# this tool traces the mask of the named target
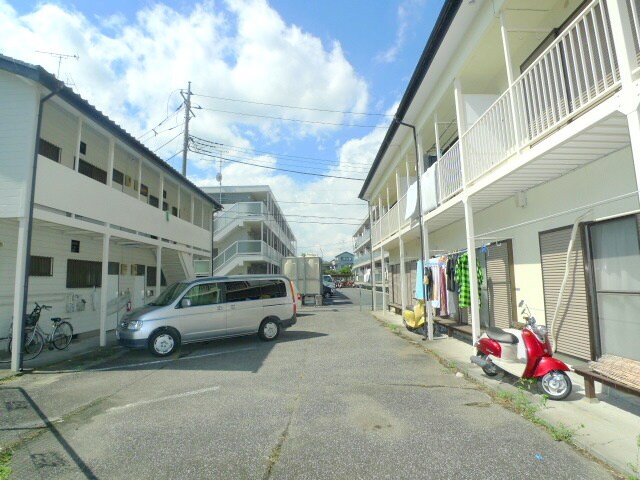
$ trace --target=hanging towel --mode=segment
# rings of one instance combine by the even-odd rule
[[[446,276],[445,267],[439,268],[440,278],[440,316],[448,316],[447,293],[446,280]]]

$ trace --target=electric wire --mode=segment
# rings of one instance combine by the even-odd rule
[[[154,150],[153,151],[154,154],[164,147],[175,140],[185,132],[181,131],[175,136],[173,138],[166,142],[162,145]]]
[[[328,122],[309,120],[298,119],[279,117],[265,115],[253,114],[238,112],[216,109],[208,108],[197,105],[191,107],[194,109],[204,110],[213,112],[239,116],[252,117],[268,119],[301,123],[306,123],[319,125],[348,127],[359,128],[365,128],[388,129],[388,126],[376,125],[371,125],[351,124]]]
[[[178,113],[181,108],[182,108],[183,104],[181,104],[178,108],[168,115],[151,129],[137,137],[137,140],[141,141],[141,139],[150,133],[154,132],[156,128],[157,128],[163,124],[169,119]]]
[[[364,181],[364,178],[358,178],[324,174],[315,173],[269,166],[252,163],[239,160],[236,160],[222,156],[218,154],[211,153],[196,145],[188,149],[194,153],[206,156],[211,158],[223,160],[235,163],[278,171],[281,171],[289,173],[294,173],[302,175],[313,176],[327,178],[333,178],[354,181]]]
[[[227,101],[252,104],[257,105],[277,107],[293,109],[331,113],[337,113],[350,115],[373,116],[393,118],[393,115],[380,113],[364,112],[345,111],[298,106],[279,104],[274,104],[270,103],[236,99],[214,96],[201,94],[197,94],[192,92],[192,96],[196,96],[213,99]]]
[[[215,147],[243,151],[251,153],[257,153],[279,157],[283,157],[296,159],[309,160],[316,162],[323,162],[332,165],[336,165],[340,160],[319,159],[321,158],[294,155],[278,153],[234,146],[208,140],[193,135],[192,138],[197,139],[202,142]],[[371,163],[350,162],[351,165],[356,166],[362,166],[363,168],[370,169]]]

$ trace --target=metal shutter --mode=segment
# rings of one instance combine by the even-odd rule
[[[570,255],[569,274],[562,301],[554,326],[554,330],[558,352],[586,360],[591,359],[591,353],[589,331],[589,316],[581,234],[577,232],[573,250]],[[567,250],[571,236],[572,226],[563,229],[539,233],[545,306],[545,314],[548,328],[550,328],[564,274]]]
[[[390,291],[390,303],[397,304],[402,304],[400,294],[401,290],[400,273],[400,265],[390,265],[391,286]]]
[[[487,253],[486,271],[489,305],[489,315],[490,325],[501,328],[510,328],[514,323],[514,307],[511,280],[511,245],[510,241],[504,241],[499,244],[489,245]]]

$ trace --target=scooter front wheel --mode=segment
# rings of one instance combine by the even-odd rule
[[[484,373],[488,376],[492,377],[497,375],[499,373],[496,365],[492,363],[491,363],[487,366],[483,366],[482,369]],[[488,361],[488,355],[478,351],[477,353],[480,358],[485,361]]]
[[[543,392],[552,400],[562,400],[570,394],[572,390],[572,382],[565,372],[558,370],[554,370],[549,372],[540,379],[540,385]]]

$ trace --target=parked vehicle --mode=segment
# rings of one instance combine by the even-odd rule
[[[323,275],[322,276],[322,280],[323,284],[330,293],[330,296],[335,295],[336,285],[336,284],[331,276],[332,275],[325,274]],[[325,295],[325,298],[328,298],[328,295]]]
[[[169,356],[182,344],[257,333],[262,340],[269,341],[277,339],[282,329],[296,324],[297,304],[294,284],[284,275],[240,275],[236,276],[201,278],[175,283],[162,292],[156,300],[125,315],[115,331],[119,344],[133,348],[148,348],[155,356]]]
[[[565,372],[571,369],[562,361],[552,357],[552,348],[550,344],[546,327],[537,324],[527,305],[522,300],[518,306],[523,307],[522,313],[527,325],[521,330],[489,327],[476,343],[477,355],[470,358],[472,362],[482,367],[485,374],[489,376],[495,376],[501,369],[517,377],[525,379],[538,379],[541,389],[550,399],[561,400],[565,398],[571,393],[572,387],[571,380]]]
[[[293,281],[296,289],[299,294],[303,304],[305,303],[305,298],[310,297],[314,298],[318,294],[328,299],[327,291],[324,285],[322,274],[322,261],[320,257],[307,255],[297,257],[283,257],[282,262],[282,270],[283,274]],[[330,291],[329,295],[333,294]]]

